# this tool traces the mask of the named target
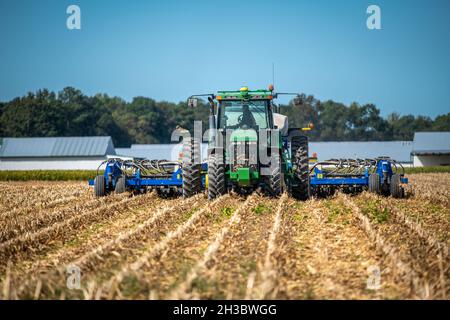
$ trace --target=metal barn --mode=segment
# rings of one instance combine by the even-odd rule
[[[57,137],[35,138],[4,138],[2,144],[0,151],[0,170],[95,170],[105,160],[109,157],[115,155],[115,149],[111,137]]]

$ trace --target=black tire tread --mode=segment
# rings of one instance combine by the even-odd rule
[[[182,183],[183,195],[185,198],[190,197],[200,192],[202,188],[201,173],[201,165],[200,158],[201,160],[200,149],[200,143],[194,139],[192,138],[186,140],[183,145],[182,173]]]
[[[395,198],[402,198],[403,194],[403,191],[401,186],[400,185],[400,175],[398,174],[393,174],[391,178],[390,185],[390,194]]]
[[[208,162],[208,199],[212,200],[219,197],[223,195],[227,192],[225,176],[225,167],[222,154],[213,154],[209,155]]]
[[[377,173],[373,173],[369,175],[369,192],[377,194],[380,194],[381,192],[381,188],[379,174]]]
[[[291,186],[290,191],[292,197],[299,200],[306,200],[310,197],[309,174],[309,169],[308,146],[308,138],[305,136],[297,136],[293,137],[292,136],[291,145],[292,163],[294,175],[295,175],[297,186]]]
[[[274,153],[271,157],[271,165],[270,169],[272,170],[270,175],[266,177],[266,192],[269,196],[273,197],[277,197],[281,195],[282,191],[281,182],[281,162],[280,157],[278,153]]]
[[[120,194],[126,192],[126,190],[125,177],[122,176],[117,179],[115,187],[115,192],[116,194]]]
[[[106,195],[105,186],[105,178],[103,175],[99,175],[95,177],[94,182],[94,193],[96,197],[102,197]]]

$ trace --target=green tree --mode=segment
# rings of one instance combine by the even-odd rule
[[[443,115],[437,116],[434,122],[432,127],[433,131],[450,131],[450,113],[445,114],[447,115]]]
[[[164,101],[158,102],[146,97],[136,97],[129,103],[118,97],[110,97],[105,94],[97,94],[93,96],[87,96],[77,89],[68,86],[56,94],[46,89],[36,91],[0,104],[0,136],[19,137],[46,136],[78,136],[111,135],[115,146],[128,146],[133,143],[169,143],[173,129],[179,126],[192,131],[195,119],[203,122],[203,131],[208,128],[209,105],[205,100],[195,109],[189,108],[186,102],[173,103]],[[281,112],[289,117],[290,128],[299,128],[307,126],[310,122],[314,124],[314,130],[306,132],[312,141],[339,141],[350,140],[354,141],[379,140],[412,140],[415,131],[450,131],[450,113],[436,117],[434,121],[427,116],[400,115],[392,112],[386,119],[380,116],[380,110],[373,104],[360,105],[354,102],[349,106],[330,100],[323,102],[310,95],[301,94],[301,104],[295,105],[291,102],[287,105],[280,105]]]

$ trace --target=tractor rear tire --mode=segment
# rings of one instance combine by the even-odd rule
[[[309,171],[308,144],[308,138],[305,136],[296,136],[292,137],[291,144],[291,149],[293,170],[295,178],[296,186],[290,186],[290,192],[292,197],[298,200],[307,200],[310,196]]]
[[[271,171],[269,176],[266,176],[266,191],[268,195],[272,197],[276,197],[280,196],[282,192],[281,179],[281,164],[280,157],[278,153],[271,155],[271,165],[269,169]]]
[[[208,199],[212,200],[219,197],[223,195],[227,192],[225,176],[225,167],[222,154],[210,154],[208,161]]]
[[[381,194],[380,178],[378,173],[373,173],[369,175],[368,184],[369,188],[369,192],[377,194]]]
[[[116,194],[120,194],[126,192],[126,188],[125,177],[122,177],[122,176],[117,179],[115,187],[115,192]]]
[[[94,193],[96,197],[102,197],[106,195],[105,184],[105,178],[103,175],[99,175],[95,177],[94,182]]]
[[[185,138],[185,141],[183,145],[182,175],[182,185],[183,197],[187,198],[192,196],[202,191],[201,166],[200,143],[192,138]]]
[[[404,190],[403,189],[400,185],[400,175],[398,174],[393,174],[391,178],[390,185],[390,193],[392,197],[397,198],[402,198],[404,194]]]

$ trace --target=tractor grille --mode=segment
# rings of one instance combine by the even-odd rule
[[[257,143],[253,141],[252,142],[246,141],[238,142],[232,142],[231,147],[231,152],[232,156],[231,160],[232,166],[232,170],[235,171],[239,168],[245,167],[248,168],[248,167],[253,168],[257,168],[258,156]]]

